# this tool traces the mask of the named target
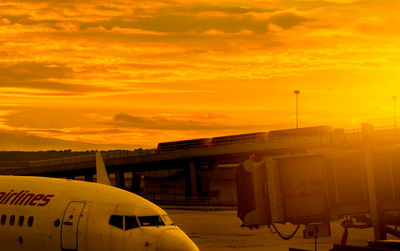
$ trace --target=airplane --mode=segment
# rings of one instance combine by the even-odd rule
[[[147,200],[133,193],[111,186],[101,155],[98,151],[96,155],[97,183],[65,179],[42,177],[14,176],[0,176],[0,251],[125,251],[129,250],[136,251],[199,251],[198,247],[191,240],[179,227],[175,225],[164,210]]]

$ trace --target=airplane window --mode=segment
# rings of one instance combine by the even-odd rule
[[[174,223],[171,218],[167,215],[163,215],[161,216],[166,226],[167,225],[174,225]]]
[[[138,227],[138,223],[136,217],[134,216],[125,216],[125,230],[133,229],[134,228]]]
[[[18,225],[21,226],[23,225],[24,221],[24,216],[20,216],[18,221]]]
[[[160,216],[140,216],[142,217],[138,217],[139,221],[142,227],[143,226],[162,226],[166,224],[162,221],[162,220]]]
[[[9,220],[9,224],[12,225],[14,225],[15,220],[15,216],[13,215],[11,215]]]
[[[1,225],[5,225],[7,217],[6,215],[2,215],[1,220]]]
[[[109,223],[111,225],[117,227],[121,229],[123,229],[123,216],[112,215],[110,218]]]
[[[30,227],[34,226],[33,225],[33,223],[34,219],[33,216],[29,216],[27,221],[27,225]]]

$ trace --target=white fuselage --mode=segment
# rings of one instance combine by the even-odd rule
[[[146,250],[150,251],[187,250],[198,250],[195,244],[176,226],[171,222],[166,212],[157,206],[141,197],[126,191],[113,187],[100,184],[79,181],[38,177],[0,176],[0,250],[12,251],[107,251]]]

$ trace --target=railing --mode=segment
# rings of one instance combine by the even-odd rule
[[[91,162],[95,161],[95,155],[96,154],[92,153],[91,154],[87,154],[78,156],[68,157],[53,159],[46,160],[30,161],[29,164],[30,168],[31,167],[52,166],[75,163],[87,162]]]
[[[143,196],[147,199],[157,204],[162,205],[185,206],[198,206],[207,207],[211,209],[213,208],[224,207],[236,208],[237,204],[237,201],[228,201],[218,200],[217,198],[211,197],[163,197],[159,195],[157,196],[152,195],[154,196]]]
[[[51,166],[56,165],[69,164],[87,162],[95,162],[95,152],[91,152],[89,153],[77,156],[53,159],[46,160],[30,161],[28,166],[32,167]],[[107,160],[108,159],[112,159],[123,158],[131,156],[139,156],[152,154],[156,154],[156,149],[146,149],[142,150],[141,149],[133,151],[119,151],[103,152],[102,155],[103,159]]]

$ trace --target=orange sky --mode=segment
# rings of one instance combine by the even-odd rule
[[[358,128],[361,122],[370,122],[377,126],[393,124],[393,95],[400,95],[400,4],[398,0],[379,1],[326,0],[180,1],[131,1],[125,0],[103,1],[90,0],[82,1],[15,1],[1,0],[0,5],[0,140],[0,150],[78,149],[95,148],[109,149],[120,148],[155,147],[157,142],[288,128],[295,127],[295,97],[292,90],[300,89],[300,126],[327,125],[348,128]],[[96,144],[88,147],[81,142]]]

